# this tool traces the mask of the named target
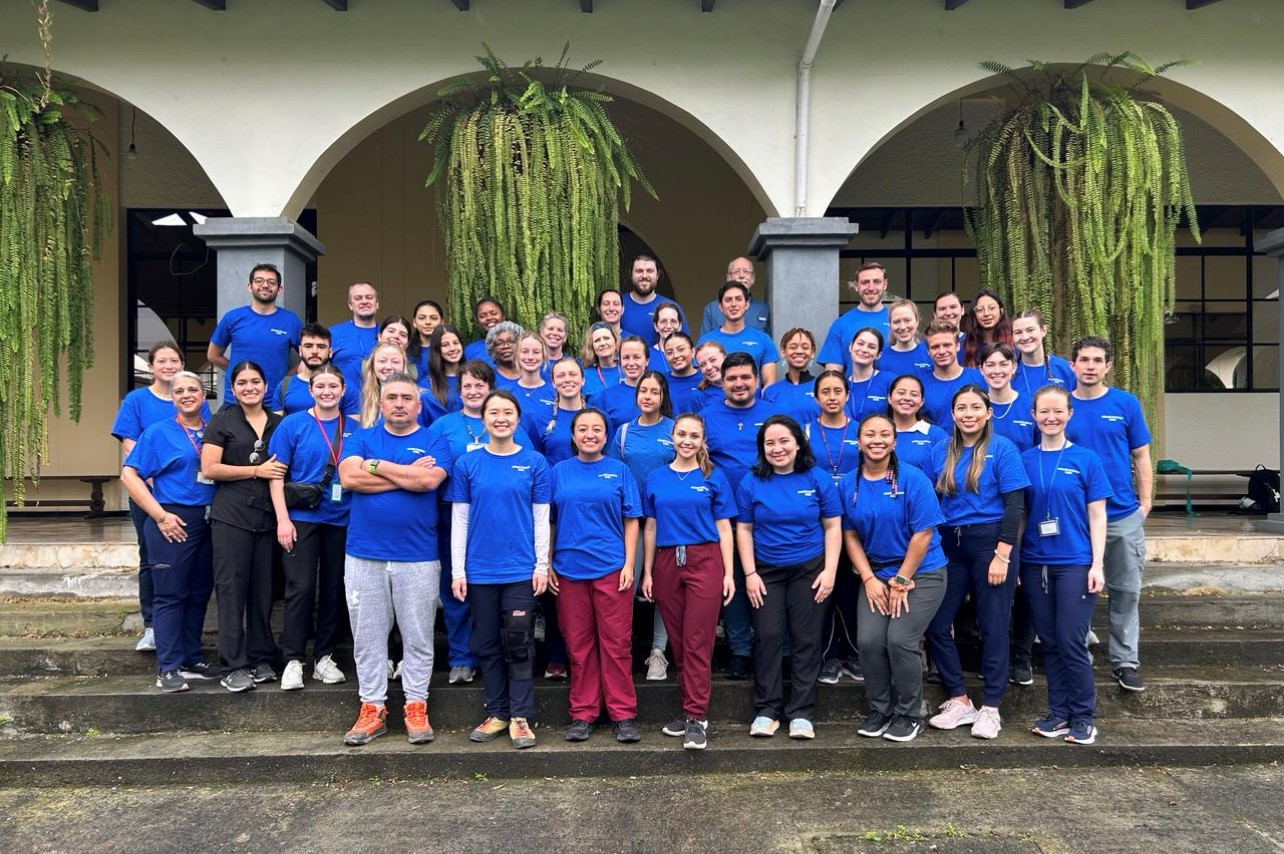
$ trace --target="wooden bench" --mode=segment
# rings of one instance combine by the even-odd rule
[[[89,496],[81,498],[56,498],[52,499],[34,498],[26,498],[21,502],[6,498],[6,507],[41,508],[87,507],[89,512],[84,516],[85,520],[105,517],[104,485],[118,478],[117,473],[109,475],[42,475],[39,479],[39,483],[78,481],[89,485]],[[29,483],[28,490],[32,489]]]
[[[1190,478],[1184,473],[1156,473],[1155,504],[1185,503],[1188,499],[1192,502],[1237,502],[1246,493],[1248,477],[1253,473],[1249,470],[1237,469],[1192,469]],[[1226,480],[1233,477],[1244,478],[1245,481],[1235,481],[1235,489],[1231,490],[1225,483],[1219,485],[1207,482],[1212,479]]]

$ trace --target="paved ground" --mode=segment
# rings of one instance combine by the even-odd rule
[[[1272,765],[1239,768],[1175,769],[1150,768],[889,773],[722,775],[612,779],[366,781],[342,785],[115,788],[0,789],[0,852],[332,851],[537,852],[886,852],[1104,854],[1111,852],[1284,852],[1284,769]]]

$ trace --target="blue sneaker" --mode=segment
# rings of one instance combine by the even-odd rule
[[[1091,720],[1075,719],[1070,724],[1069,731],[1065,738],[1066,742],[1083,745],[1090,745],[1095,742],[1097,735],[1097,729]]]
[[[1069,724],[1066,719],[1048,712],[1044,717],[1037,720],[1032,724],[1031,733],[1049,738],[1064,738],[1069,731]]]
[[[811,722],[805,719],[797,718],[790,721],[789,734],[790,739],[814,739],[815,735],[814,728]]]
[[[764,715],[759,715],[753,721],[750,728],[750,735],[756,737],[770,737],[774,735],[779,727],[779,721]]]

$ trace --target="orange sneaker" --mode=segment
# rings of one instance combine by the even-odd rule
[[[535,746],[536,738],[526,718],[514,717],[509,724],[509,734],[513,747],[517,749],[529,748]]]
[[[405,703],[404,716],[404,723],[410,744],[421,744],[433,741],[434,733],[427,716],[427,708],[426,701],[413,701]]]
[[[353,746],[358,746],[366,744],[387,732],[386,722],[387,714],[386,706],[379,706],[369,703],[362,703],[357,721],[344,737],[344,743]]]

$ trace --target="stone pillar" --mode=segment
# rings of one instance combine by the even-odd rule
[[[773,331],[778,336],[790,328],[799,327],[811,330],[816,337],[818,349],[832,322],[838,315],[839,277],[839,253],[858,231],[858,225],[837,217],[817,218],[769,218],[756,229],[750,244],[748,254],[766,265],[767,296],[771,309]]]
[[[1276,229],[1255,242],[1256,248],[1277,259],[1278,268],[1276,296],[1278,300],[1284,290],[1284,229]],[[1268,515],[1261,525],[1263,529],[1278,533],[1284,533],[1284,513],[1277,512]],[[1284,394],[1280,394],[1279,399],[1281,418],[1280,435],[1277,439],[1281,451],[1280,459],[1284,464]],[[1284,379],[1284,311],[1280,311],[1280,342],[1279,353],[1281,374]],[[1252,359],[1252,354],[1248,353],[1248,358]]]

